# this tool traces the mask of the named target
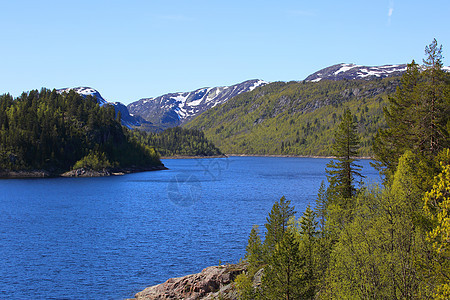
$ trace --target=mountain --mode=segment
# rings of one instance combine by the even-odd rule
[[[101,95],[98,91],[90,87],[78,87],[74,88],[68,88],[58,89],[56,90],[59,94],[71,92],[69,91],[72,90],[81,95],[84,97],[91,95],[92,97],[96,97],[97,101],[100,106],[102,106],[107,103],[108,103]]]
[[[96,175],[109,175],[113,172],[122,172],[159,169],[163,167],[159,159],[159,154],[154,149],[139,143],[124,128],[117,119],[115,109],[101,98],[91,97],[91,93],[96,93],[93,89],[86,88],[61,92],[42,88],[40,91],[34,90],[24,93],[15,99],[8,94],[0,96],[0,107],[5,108],[0,111],[0,134],[2,141],[0,148],[0,174],[8,176],[18,176],[24,171],[31,171],[23,176],[33,176],[36,171],[38,176],[60,175],[75,169],[83,169],[103,172]],[[95,173],[81,171],[73,175],[91,176]],[[97,104],[101,101],[102,107]]]
[[[407,66],[406,64],[394,65],[374,66],[370,67],[351,64],[342,63],[325,68],[310,75],[304,81],[311,82],[317,82],[323,80],[349,80],[364,79],[368,80],[378,78],[384,78],[388,77],[401,76],[406,70]]]
[[[364,156],[371,155],[371,144],[374,135],[380,127],[385,126],[383,111],[388,96],[394,93],[399,83],[400,77],[388,77],[383,79],[369,80],[364,79],[344,80],[321,80],[317,82],[275,82],[265,85],[247,93],[241,94],[231,99],[222,105],[212,108],[185,125],[186,128],[203,130],[207,138],[211,141],[223,152],[227,154],[286,155],[330,155],[334,131],[345,108],[349,106],[357,121],[362,145],[360,154]]]
[[[265,86],[267,82],[260,80],[249,80],[238,84],[230,86],[203,88],[188,92],[170,93],[154,98],[144,98],[130,104],[127,107],[132,116],[140,116],[145,120],[163,129],[173,127],[184,124],[202,113],[210,109],[226,102],[230,99],[240,94],[251,91],[260,86]]]
[[[121,124],[131,129],[134,127],[141,126],[142,124],[151,125],[143,119],[138,117],[135,117],[129,114],[127,107],[123,104],[119,102],[109,102],[104,99],[98,91],[90,87],[77,87],[75,88],[71,88],[57,89],[58,94],[67,93],[71,90],[75,91],[75,92],[84,97],[90,95],[96,98],[99,105],[102,106],[106,104],[114,106],[117,115],[120,110],[121,116]]]

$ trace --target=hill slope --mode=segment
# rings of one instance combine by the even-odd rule
[[[333,134],[345,107],[349,107],[357,119],[362,145],[360,155],[364,156],[371,155],[371,145],[373,136],[379,128],[385,124],[382,111],[387,96],[394,92],[399,82],[399,77],[389,77],[384,79],[366,80],[340,80],[336,81],[324,80],[317,82],[276,82],[257,88],[253,91],[236,96],[223,105],[215,107],[206,112],[187,124],[186,127],[203,130],[207,138],[211,140],[223,153],[270,155],[330,155]]]
[[[238,84],[230,86],[207,88],[203,88],[190,92],[169,93],[155,98],[144,98],[130,104],[126,107],[133,116],[138,116],[149,122],[154,124],[153,128],[156,126],[162,129],[178,126],[187,122],[207,110],[211,108],[226,102],[233,97],[240,94],[254,89],[259,86],[267,84],[267,82],[260,80],[249,80]],[[143,129],[152,129],[143,125]]]
[[[46,170],[49,174],[57,175],[75,168],[88,167],[95,170],[107,168],[123,169],[136,167],[145,168],[162,168],[163,165],[154,149],[140,144],[132,138],[128,132],[118,121],[113,107],[109,105],[99,106],[99,98],[81,94],[72,90],[63,93],[42,88],[40,92],[36,90],[25,93],[15,99],[8,94],[0,96],[0,171]]]

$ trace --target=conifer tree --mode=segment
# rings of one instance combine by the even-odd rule
[[[254,275],[254,274],[260,267],[263,263],[263,247],[259,233],[259,229],[258,225],[254,225],[251,230],[246,249],[246,253],[245,257],[249,265],[248,269],[250,277]]]
[[[438,46],[436,39],[425,48],[424,71],[413,61],[408,65],[407,70],[402,77],[400,84],[394,96],[388,98],[388,105],[384,110],[385,117],[388,128],[379,130],[374,142],[374,147],[375,156],[378,162],[376,165],[379,169],[383,169],[387,179],[392,179],[400,158],[406,150],[410,150],[417,154],[421,154],[425,157],[432,159],[443,149],[449,147],[450,141],[449,135],[450,115],[450,77],[442,68],[442,46]]]
[[[265,254],[269,254],[275,249],[275,245],[281,241],[288,226],[288,222],[290,218],[294,216],[295,212],[294,207],[289,206],[292,203],[283,196],[279,201],[275,202],[269,215],[267,218],[267,222],[265,225],[267,231],[265,237],[264,245],[267,253]]]
[[[268,299],[302,299],[302,283],[304,279],[303,268],[305,264],[305,261],[300,252],[298,243],[292,230],[288,228],[285,232],[281,241],[276,246],[270,257],[269,264],[265,267],[262,282],[264,295]]]
[[[353,117],[349,109],[345,109],[342,119],[335,134],[335,140],[333,146],[333,152],[336,157],[336,161],[328,162],[326,171],[331,190],[334,195],[342,198],[346,201],[356,194],[356,190],[355,183],[357,182],[357,178],[362,178],[361,167],[355,163],[356,159],[354,158],[358,155],[359,143],[359,139]]]

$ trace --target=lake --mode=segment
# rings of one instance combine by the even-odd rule
[[[308,204],[313,205],[321,181],[326,180],[325,167],[330,159],[257,157],[231,157],[211,159],[176,159],[162,161],[170,170],[130,174],[123,176],[95,178],[0,179],[0,298],[27,299],[122,299],[130,297],[148,286],[163,282],[169,278],[200,272],[205,267],[227,262],[234,263],[244,256],[248,235],[253,224],[258,224],[262,229],[273,203],[284,196],[294,204],[299,217]],[[380,181],[378,173],[370,166],[368,160],[360,160],[367,183]]]

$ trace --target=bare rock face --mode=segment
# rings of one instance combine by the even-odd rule
[[[224,265],[207,267],[199,273],[177,278],[172,278],[161,284],[149,287],[135,295],[135,299],[139,300],[168,299],[185,299],[189,300],[200,299],[214,299],[217,297],[221,297],[225,299],[235,299],[233,284],[235,277],[246,270],[246,264],[239,264],[237,265]]]
[[[62,177],[97,177],[110,176],[111,174],[110,170],[106,169],[100,170],[98,171],[84,168],[80,168],[61,174]]]

